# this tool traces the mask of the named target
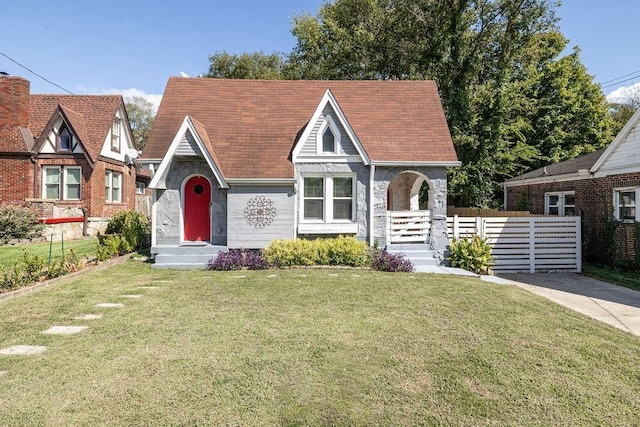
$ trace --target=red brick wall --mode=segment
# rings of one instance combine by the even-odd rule
[[[614,175],[601,178],[595,178],[572,181],[540,184],[507,188],[507,204],[506,209],[515,209],[522,200],[533,214],[544,214],[544,196],[545,192],[575,191],[576,211],[583,217],[583,241],[587,246],[585,256],[590,256],[589,251],[596,250],[596,246],[602,242],[604,219],[613,215],[613,194],[615,188],[634,187],[640,186],[640,173]],[[621,224],[616,235],[616,248],[621,257],[633,258],[635,254],[633,246],[633,224]]]
[[[2,155],[0,158],[0,205],[19,203],[24,202],[25,198],[32,197],[33,191],[33,180],[34,166],[28,156],[14,155]]]

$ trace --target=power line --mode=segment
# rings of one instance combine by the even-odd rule
[[[71,95],[75,95],[70,91],[51,81],[39,74],[22,64],[7,55],[2,52],[0,52],[0,54],[24,69],[47,82],[60,89],[70,94]]]
[[[602,86],[603,89],[606,88],[619,85],[620,84],[628,81],[633,80],[640,78],[640,74],[639,74],[632,77],[622,80],[611,83],[607,85]]]
[[[605,84],[611,83],[622,78],[637,74],[638,73],[640,73],[640,70],[638,70],[612,79],[600,83],[603,85],[607,85]]]

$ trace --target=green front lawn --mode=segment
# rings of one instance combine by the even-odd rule
[[[637,271],[625,270],[618,268],[596,265],[585,264],[583,267],[583,274],[586,276],[601,280],[606,282],[640,291],[640,277]]]
[[[50,245],[50,243],[42,243],[34,244],[9,246],[11,245],[0,246],[0,265],[8,266],[12,266],[17,262],[22,261],[23,257],[23,253],[26,249],[32,255],[41,255],[47,262],[51,250],[52,259],[62,255],[62,246],[64,243],[64,250],[73,249],[78,257],[92,257],[96,255],[96,247],[98,240],[97,238],[86,238],[84,239],[70,240],[62,242],[58,241]]]
[[[302,269],[230,272],[150,270],[150,265],[130,260],[124,264],[67,281],[38,292],[0,302],[0,349],[17,344],[46,345],[49,350],[37,356],[0,356],[0,419],[3,425],[448,425],[636,425],[640,411],[640,339],[554,304],[517,287],[491,284],[472,278],[418,274],[392,274],[350,269]],[[55,336],[40,334],[52,325],[89,325],[89,329],[77,335]],[[105,315],[99,320],[72,320],[75,315],[98,313]],[[124,302],[125,308],[97,308],[100,302]],[[122,298],[127,294],[142,294],[142,299]]]

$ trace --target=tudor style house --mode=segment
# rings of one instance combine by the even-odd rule
[[[616,252],[623,257],[633,257],[635,252],[633,245],[633,235],[635,231],[635,223],[640,220],[640,109],[630,119],[609,146],[577,158],[548,165],[510,179],[503,183],[505,191],[504,208],[512,210],[528,210],[535,214],[558,215],[581,215],[583,220],[584,239],[586,246],[586,255],[597,260],[601,257],[609,256],[601,251],[604,237],[605,218],[612,218],[620,222],[615,238]]]
[[[372,245],[405,242],[428,245],[441,263],[447,243],[446,214],[447,168],[459,165],[434,81],[276,81],[188,78],[170,78],[140,163],[154,175],[149,186],[153,190],[152,219],[152,252],[157,266],[180,266],[179,257],[198,253],[196,258],[182,264],[201,267],[222,248],[264,248],[274,239],[344,235],[352,235]],[[420,210],[419,193],[426,184],[429,202]]]
[[[0,83],[0,204],[26,204],[32,206],[44,222],[53,223],[91,218],[102,219],[122,210],[133,209],[136,181],[136,172],[132,161],[138,154],[133,148],[131,132],[122,97],[114,95],[97,96],[89,95],[31,95],[29,82],[22,77],[1,75]],[[101,231],[99,227],[90,230],[94,232]]]

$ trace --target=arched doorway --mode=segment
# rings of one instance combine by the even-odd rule
[[[186,181],[184,188],[184,241],[209,241],[211,234],[211,217],[210,213],[211,197],[211,185],[207,178],[200,176],[193,176]]]
[[[414,171],[404,171],[394,176],[389,183],[387,191],[387,242],[394,243],[424,243],[428,242],[431,220],[430,209],[433,199],[428,179],[422,174]]]

